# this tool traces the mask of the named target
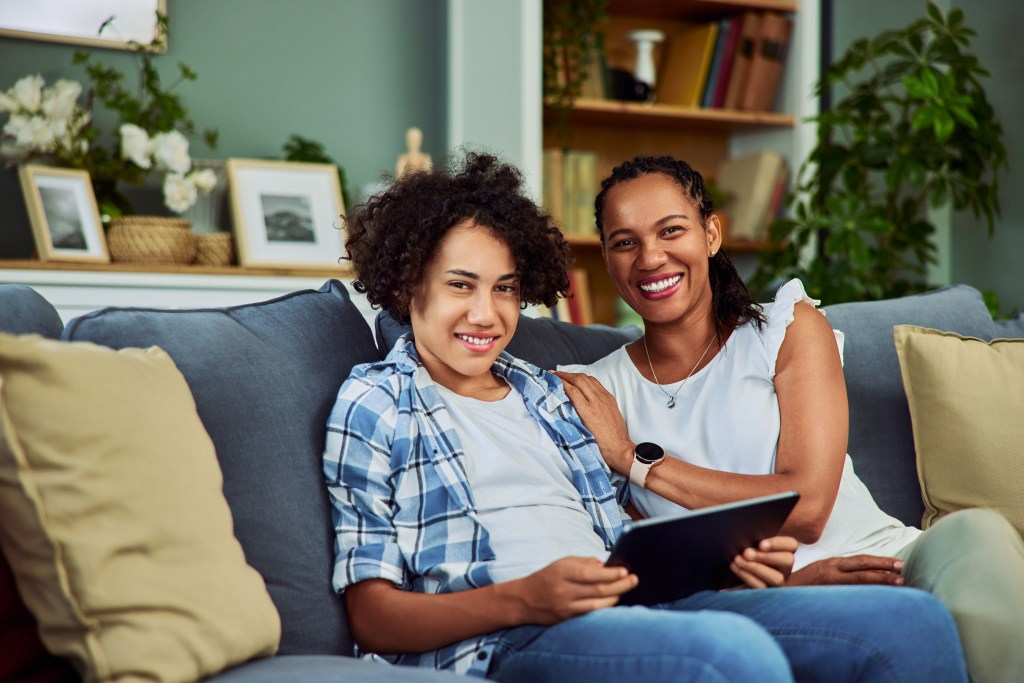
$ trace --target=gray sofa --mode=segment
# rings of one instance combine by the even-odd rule
[[[40,334],[69,341],[90,341],[114,348],[160,346],[173,358],[193,392],[200,417],[215,446],[224,477],[224,493],[233,515],[236,535],[249,563],[262,575],[281,618],[282,632],[278,656],[245,664],[211,678],[216,681],[293,681],[450,680],[450,676],[423,671],[395,670],[353,659],[343,602],[332,593],[333,535],[320,466],[326,419],[339,386],[353,365],[381,358],[403,328],[383,314],[372,331],[339,281],[329,281],[318,291],[309,290],[246,306],[203,310],[105,309],[62,324],[53,307],[29,287],[0,284],[0,331]],[[922,506],[917,480],[909,414],[892,340],[892,325],[910,323],[986,338],[1024,336],[1024,320],[993,322],[978,292],[966,286],[955,286],[922,295],[884,302],[843,304],[825,308],[831,323],[846,334],[845,366],[851,413],[850,451],[857,469],[884,509],[910,524],[919,524]],[[559,363],[590,363],[639,334],[636,329],[581,328],[547,319],[523,319],[508,351],[548,369]]]

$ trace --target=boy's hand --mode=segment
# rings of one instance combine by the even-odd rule
[[[514,591],[512,596],[523,609],[521,623],[552,625],[572,617],[614,605],[618,602],[619,596],[637,585],[638,578],[623,567],[607,567],[597,558],[565,557],[524,578],[495,586]]]
[[[792,571],[794,560],[794,554],[798,546],[796,539],[788,536],[778,536],[762,540],[756,548],[748,548],[734,558],[729,568],[749,587],[756,588],[777,587],[785,585]]]

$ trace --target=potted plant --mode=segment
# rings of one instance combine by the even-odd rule
[[[591,60],[599,59],[604,43],[602,24],[608,20],[606,9],[609,0],[543,0],[543,89],[546,106],[554,113],[559,138],[568,146],[569,139],[568,115],[587,77],[587,68]]]
[[[156,13],[156,38],[146,45],[131,41],[138,68],[137,83],[126,86],[124,74],[100,62],[90,52],[76,51],[72,63],[83,66],[91,83],[82,103],[78,102],[84,90],[77,81],[59,80],[48,88],[40,75],[26,75],[5,92],[0,92],[0,111],[10,114],[0,136],[0,154],[11,163],[34,161],[88,171],[103,220],[108,224],[108,241],[114,260],[190,262],[195,253],[194,237],[187,230],[190,224],[182,218],[132,216],[134,209],[119,188],[120,184],[142,184],[148,175],[161,176],[164,202],[168,210],[179,215],[191,207],[199,194],[209,192],[217,181],[211,170],[193,168],[187,136],[196,134],[196,127],[175,88],[183,82],[196,80],[196,72],[179,62],[177,78],[166,86],[153,63],[154,53],[165,49],[167,34],[167,16]],[[98,125],[94,110],[98,103],[115,115],[117,128],[106,134]],[[202,134],[208,146],[216,146],[217,132],[209,129]],[[136,233],[127,239],[121,239],[121,230]],[[108,28],[113,16],[100,29],[100,34]]]
[[[974,31],[965,25],[963,12],[955,8],[946,15],[929,2],[926,16],[902,28],[855,41],[843,56],[829,67],[816,87],[818,95],[825,89],[843,85],[847,92],[832,108],[811,119],[818,124],[817,144],[802,167],[790,201],[791,217],[774,222],[769,230],[772,241],[786,246],[762,251],[749,287],[761,294],[772,284],[791,277],[801,277],[812,296],[831,303],[889,298],[925,290],[927,265],[936,262],[935,227],[928,217],[927,208],[970,209],[975,216],[984,219],[991,235],[999,208],[999,171],[1007,165],[1002,130],[980,80],[989,75],[969,48]]]

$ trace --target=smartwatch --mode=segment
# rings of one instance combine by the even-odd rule
[[[634,459],[630,469],[629,476],[630,481],[641,488],[645,488],[646,480],[650,470],[659,464],[664,460],[665,456],[664,450],[656,444],[649,442],[643,442],[635,446],[634,451]]]

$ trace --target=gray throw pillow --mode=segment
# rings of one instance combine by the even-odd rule
[[[114,348],[160,346],[174,359],[194,395],[201,420],[213,440],[224,477],[224,491],[234,518],[235,532],[250,564],[261,573],[282,620],[281,654],[352,654],[352,646],[342,602],[331,590],[334,538],[321,465],[328,417],[339,388],[354,365],[379,359],[369,327],[340,282],[331,280],[318,291],[304,290],[262,303],[205,310],[104,309],[73,320],[64,333],[67,340],[90,341]]]

